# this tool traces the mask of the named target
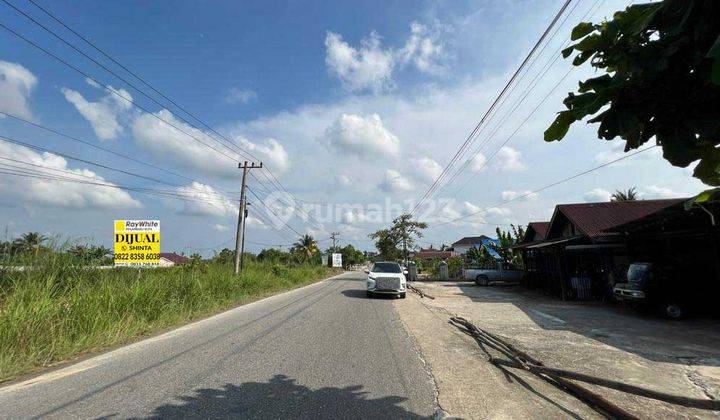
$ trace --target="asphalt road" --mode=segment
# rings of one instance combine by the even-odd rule
[[[49,418],[214,418],[218,417],[271,418],[414,418],[432,416],[436,409],[434,383],[402,326],[391,299],[366,299],[362,274],[351,273],[242,307],[159,336],[84,361],[24,382],[0,388],[0,418]]]

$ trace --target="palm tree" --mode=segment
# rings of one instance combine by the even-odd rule
[[[22,235],[18,238],[13,241],[13,245],[19,252],[23,252],[34,251],[36,255],[43,244],[48,238],[41,234],[37,232],[29,232]]]
[[[611,201],[616,202],[636,201],[638,199],[638,195],[635,187],[627,189],[629,190],[625,191],[616,190],[611,196]]]
[[[314,254],[318,251],[317,243],[314,238],[310,235],[306,234],[299,239],[293,246],[296,250],[304,255],[306,260],[308,260]]]

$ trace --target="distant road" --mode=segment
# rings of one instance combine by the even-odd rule
[[[435,411],[435,391],[426,368],[410,343],[390,299],[365,299],[363,274],[351,273],[339,277],[235,309],[220,315],[41,376],[29,381],[0,388],[0,418],[54,417],[59,418],[194,418],[238,417],[243,418],[415,418],[431,416]]]

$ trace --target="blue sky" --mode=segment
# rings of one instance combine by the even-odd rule
[[[65,22],[244,149],[261,158],[296,198],[315,203],[334,203],[336,215],[311,224],[292,216],[288,222],[295,231],[322,239],[339,230],[343,240],[371,250],[366,234],[383,226],[367,206],[416,201],[456,151],[563,2],[557,0],[467,1],[262,2],[89,2],[38,1]],[[164,251],[203,252],[232,245],[237,198],[222,191],[239,191],[239,174],[233,163],[170,128],[167,121],[212,144],[212,133],[185,125],[171,106],[166,111],[77,54],[2,3],[0,21],[57,54],[151,113],[143,112],[4,31],[0,31],[0,110],[184,175],[178,178],[43,132],[7,118],[0,118],[0,134],[63,153],[158,178],[178,186],[171,187],[2,143],[2,154],[50,168],[75,171],[78,177],[102,177],[102,182],[172,191],[192,201],[175,200],[104,187],[0,175],[0,220],[10,237],[31,229],[73,240],[87,239],[110,245],[113,218],[161,219]],[[487,135],[566,40],[570,29],[586,15],[597,21],[625,5],[619,1],[573,0],[562,25],[486,131],[474,144],[488,142],[455,182],[441,189],[435,198],[455,198],[436,218],[439,222],[475,212],[622,155],[621,142],[597,141],[594,127],[577,124],[562,143],[544,144],[541,134],[561,106],[563,95],[593,71],[585,67],[574,70],[525,123],[526,117],[570,68],[568,61],[556,60],[515,112],[509,114],[493,138]],[[569,183],[428,231],[428,242],[449,243],[462,236],[493,233],[493,223],[509,224],[548,219],[555,203],[605,200],[611,190],[636,186],[643,198],[686,196],[704,188],[686,169],[669,167],[655,150]],[[270,225],[271,214],[265,214],[265,223],[255,217],[248,226],[249,238],[258,243],[289,244],[297,233]],[[12,2],[97,58],[102,58],[27,2]],[[270,186],[251,179],[249,184],[264,198]],[[263,212],[261,204],[251,197],[251,212]],[[278,214],[287,210],[270,198]],[[249,244],[254,251],[263,245]]]

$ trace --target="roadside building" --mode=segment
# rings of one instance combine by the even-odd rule
[[[566,299],[612,299],[612,288],[615,283],[624,281],[631,256],[628,248],[629,236],[613,229],[661,212],[667,209],[681,207],[686,199],[676,199],[570,204],[557,205],[550,222],[535,222],[529,225],[523,242],[514,248],[520,251],[527,271],[526,285]]]
[[[188,262],[188,258],[182,256],[175,253],[160,253],[160,260],[159,265],[162,267],[167,267],[179,265],[182,265]]]
[[[460,256],[461,254],[455,251],[451,250],[442,250],[431,248],[425,249],[421,249],[410,254],[409,255],[410,257],[422,260],[430,260],[434,259],[445,260],[451,258]]]
[[[498,240],[489,237],[484,235],[478,236],[472,236],[464,237],[457,241],[452,244],[452,249],[459,254],[464,255],[469,249],[473,248],[478,249],[481,247],[485,247],[494,257],[498,256],[496,252],[492,249],[491,244],[498,245]]]

